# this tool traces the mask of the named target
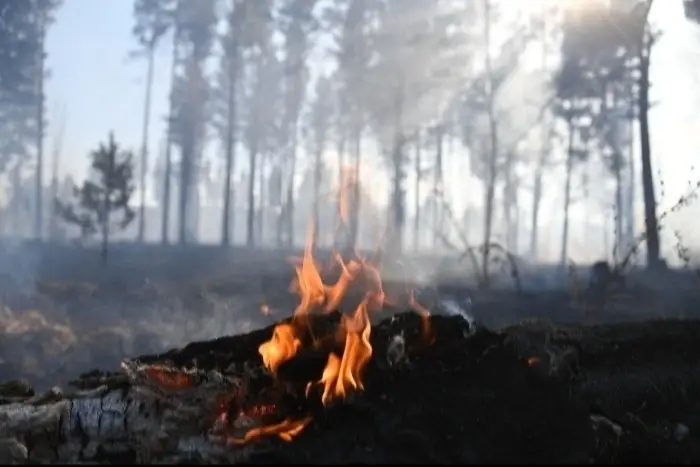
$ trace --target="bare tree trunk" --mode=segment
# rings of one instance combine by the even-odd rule
[[[433,208],[433,214],[432,224],[433,229],[432,242],[432,248],[436,250],[438,239],[438,235],[441,228],[441,217],[442,207],[438,200],[442,200],[443,192],[443,132],[442,123],[435,127],[436,158],[436,162],[433,183],[433,196],[435,200]]]
[[[634,241],[636,220],[635,211],[636,185],[636,169],[634,149],[634,125],[632,116],[628,122],[629,139],[628,156],[628,169],[626,215],[626,220],[625,233],[627,248],[631,247]]]
[[[175,89],[176,73],[178,61],[178,49],[179,29],[176,25],[173,37],[171,67],[170,75],[171,79],[169,98],[169,103],[165,155],[165,168],[164,189],[162,205],[161,244],[169,244],[171,196],[172,158],[173,136],[173,128],[175,97]]]
[[[290,171],[288,175],[288,181],[286,201],[286,214],[285,218],[286,230],[286,246],[291,247],[294,243],[294,218],[295,204],[294,187],[296,176],[297,150],[297,127],[296,123],[292,123],[292,131],[290,153]]]
[[[651,153],[648,114],[649,110],[650,64],[650,54],[653,43],[653,39],[649,33],[645,33],[644,43],[640,55],[640,63],[639,68],[640,74],[638,104],[640,114],[639,119],[641,146],[642,176],[645,210],[645,218],[647,253],[647,268],[654,269],[661,267],[660,250],[660,244],[658,228],[658,221],[656,215],[656,205],[653,176],[651,162]]]
[[[539,212],[542,194],[542,188],[543,170],[541,162],[543,156],[542,156],[535,171],[534,180],[532,204],[531,223],[530,248],[530,253],[534,261],[538,256],[538,228]]]
[[[231,232],[233,224],[232,199],[232,177],[235,167],[236,137],[236,124],[237,114],[236,110],[237,74],[238,58],[236,55],[229,64],[229,76],[227,102],[227,123],[226,146],[226,156],[223,209],[222,218],[222,245],[227,246],[231,245]],[[237,47],[234,43],[233,47]]]
[[[66,120],[66,115],[64,114],[60,117],[59,128],[56,134],[53,144],[53,157],[52,164],[51,187],[51,213],[49,229],[49,240],[55,239],[58,233],[58,227],[59,217],[56,207],[56,203],[58,198],[59,176],[59,171],[63,137],[64,136]]]
[[[399,258],[403,252],[403,237],[405,213],[404,204],[403,181],[403,167],[404,159],[403,148],[405,144],[405,140],[402,132],[404,91],[401,87],[397,92],[394,111],[394,139],[391,150],[391,157],[393,169],[393,180],[390,224],[391,228],[391,234],[389,237],[390,244],[388,250],[390,257]]]
[[[248,190],[247,224],[247,233],[246,244],[249,246],[255,246],[255,233],[254,229],[255,219],[255,187],[257,164],[257,145],[255,142],[249,150],[249,164],[250,168]]]
[[[422,175],[421,172],[421,134],[420,129],[417,129],[415,136],[415,178],[414,193],[415,197],[414,212],[414,220],[413,247],[414,251],[418,251],[420,249],[421,227],[421,216],[420,193],[420,184]]]
[[[45,81],[45,48],[46,22],[45,13],[42,13],[39,19],[38,30],[39,43],[38,52],[39,71],[37,78],[37,92],[38,96],[37,109],[37,157],[35,195],[35,230],[34,235],[39,240],[43,239],[43,217],[44,213],[43,202],[44,193],[43,188],[43,175],[44,135],[45,131],[44,127]]]
[[[621,166],[617,166],[614,171],[615,181],[615,204],[616,208],[615,219],[615,229],[616,255],[625,254],[621,251],[625,246],[623,238],[624,233],[623,230],[623,220],[625,217],[625,210],[623,206],[622,177],[622,170]],[[619,161],[622,157],[620,153],[614,156]],[[613,260],[617,260],[619,258],[613,258]]]
[[[487,111],[488,115],[490,144],[488,149],[489,153],[488,174],[488,180],[486,186],[485,214],[484,227],[484,239],[482,255],[482,277],[485,282],[484,286],[488,285],[488,271],[490,252],[489,246],[491,239],[494,204],[495,188],[497,177],[497,160],[499,152],[498,143],[497,123],[495,115],[494,100],[495,86],[490,53],[486,53],[486,71],[488,79],[487,100]],[[484,15],[485,21],[484,34],[485,44],[488,52],[491,45],[491,7],[490,0],[484,0]]]
[[[143,244],[145,233],[146,176],[148,168],[148,136],[150,120],[152,87],[155,56],[155,44],[148,49],[147,70],[142,132],[142,142],[141,151],[139,184],[140,198],[139,214],[138,233],[138,241]]]
[[[258,241],[258,245],[264,245],[264,235],[266,206],[265,173],[268,157],[267,153],[262,153],[260,159],[258,174],[258,184],[260,192],[258,202],[257,219],[256,226]]]
[[[568,140],[566,166],[566,174],[564,192],[563,230],[562,235],[560,265],[565,266],[567,262],[568,254],[569,212],[571,197],[571,183],[573,167],[573,149],[574,131],[572,122],[568,121]]]

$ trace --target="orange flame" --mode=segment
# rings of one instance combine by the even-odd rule
[[[325,284],[312,252],[315,227],[312,222],[308,231],[303,257],[295,265],[295,278],[289,289],[301,298],[290,324],[281,324],[275,327],[272,338],[258,348],[265,367],[274,375],[282,363],[294,357],[301,347],[300,326],[304,318],[315,311],[330,312],[338,309],[351,285],[358,283],[358,279],[363,279],[364,296],[360,304],[350,316],[342,315],[339,331],[340,342],[344,343],[343,355],[330,354],[320,380],[307,386],[307,394],[315,384],[323,387],[321,400],[324,405],[336,398],[344,398],[352,391],[363,391],[362,374],[371,358],[373,350],[370,341],[371,330],[370,311],[382,308],[386,299],[379,270],[369,261],[364,259],[344,260],[337,251],[332,255],[333,263],[340,268],[340,276],[334,284]],[[261,436],[274,434],[288,441],[310,423],[309,417],[298,421],[287,420],[277,424],[251,430],[241,439],[235,439],[234,443],[244,443]],[[356,182],[354,171],[350,168],[344,168],[341,172],[341,183],[339,197],[339,207],[341,221],[347,224],[349,217],[348,195]],[[431,336],[428,324],[429,311],[417,303],[411,293],[410,306],[424,318],[423,332],[427,338]]]
[[[297,352],[301,345],[301,341],[296,337],[294,329],[290,324],[280,324],[274,328],[272,339],[262,344],[259,348],[259,352],[263,359],[264,366],[274,373],[275,373],[280,365],[284,362],[292,358]]]

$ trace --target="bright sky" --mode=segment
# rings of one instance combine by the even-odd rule
[[[86,170],[86,154],[113,129],[118,140],[134,150],[140,146],[145,69],[144,61],[128,61],[127,54],[135,45],[131,35],[132,17],[132,2],[128,0],[65,0],[48,37],[49,65],[52,75],[48,85],[48,110],[51,123],[46,153],[52,152],[52,141],[57,125],[55,121],[65,105],[67,118],[62,151],[62,170],[81,178]],[[698,114],[700,70],[696,65],[700,57],[700,28],[690,24],[683,17],[681,0],[655,1],[651,19],[666,32],[654,52],[652,75],[654,83],[652,98],[659,102],[652,115],[653,147],[656,166],[665,182],[667,204],[678,196],[692,176],[689,168],[700,159],[697,151],[700,146],[700,112]],[[153,113],[150,140],[152,156],[157,152],[164,130],[163,117],[166,113],[169,84],[169,47],[165,46],[157,58],[155,78]]]

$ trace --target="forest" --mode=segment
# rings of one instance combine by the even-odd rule
[[[63,99],[49,84],[72,63],[53,59],[52,36],[77,0],[0,0],[0,463],[264,464],[277,463],[585,464],[700,463],[700,307],[699,274],[692,250],[668,220],[696,200],[699,180],[662,180],[658,167],[678,155],[655,150],[654,139],[665,127],[652,116],[659,101],[654,70],[667,66],[659,50],[669,32],[653,19],[671,1],[631,0],[131,0],[126,57],[100,50],[105,60],[138,70],[139,91],[127,119],[137,122],[138,135],[125,135],[117,110],[99,108],[110,124],[99,131],[67,130],[72,100],[54,112],[47,103]],[[700,29],[700,0],[678,0],[677,24]],[[688,188],[668,209],[664,197],[666,182]],[[87,154],[72,154],[76,137],[89,142]],[[671,133],[689,143],[694,135]]]
[[[662,264],[651,150],[649,123],[652,51],[661,34],[648,19],[653,1],[529,2],[526,8],[507,1],[331,0],[196,1],[136,0],[133,6],[134,61],[144,68],[143,139],[130,155],[132,181],[125,201],[130,214],[128,223],[108,227],[120,241],[290,247],[302,245],[309,219],[317,225],[317,243],[332,246],[340,187],[352,184],[346,244],[373,247],[379,230],[395,252],[479,248],[487,263],[488,245],[496,242],[509,252],[535,261],[540,258],[543,199],[557,197],[554,230],[561,232],[559,251],[547,259],[565,265],[571,256],[571,210],[578,202],[604,213],[587,231],[600,238],[594,257],[619,260],[631,249],[647,251],[642,261],[652,267]],[[6,201],[1,215],[4,235],[57,242],[89,239],[95,229],[88,229],[65,210],[81,183],[79,173],[59,179],[65,115],[47,115],[45,83],[49,78],[45,40],[62,2],[54,0],[3,3],[2,22],[4,69],[0,81],[4,112],[0,161],[6,180]],[[153,71],[165,50],[172,51],[168,115],[152,115]],[[165,133],[159,141],[149,141],[149,127],[155,119],[165,119]],[[684,1],[686,21],[697,21],[696,2]],[[454,177],[455,167],[463,167],[470,177]],[[53,148],[45,154],[49,132]],[[103,135],[94,135],[96,147]]]

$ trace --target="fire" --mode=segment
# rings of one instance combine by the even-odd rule
[[[301,346],[301,341],[296,337],[294,329],[290,324],[279,324],[274,330],[273,335],[271,340],[261,345],[258,352],[262,355],[264,366],[274,373],[280,364],[292,358],[297,352]]]
[[[355,258],[346,261],[338,251],[332,254],[332,263],[340,272],[338,279],[332,284],[324,283],[319,265],[313,255],[315,225],[311,224],[308,230],[303,256],[295,262],[295,277],[289,289],[300,297],[291,322],[277,325],[270,340],[262,344],[258,349],[264,365],[272,374],[276,374],[281,365],[295,356],[302,346],[305,327],[309,326],[308,317],[314,313],[328,313],[339,309],[351,286],[359,285],[363,291],[361,302],[352,313],[342,315],[338,333],[339,342],[343,347],[342,355],[330,353],[320,380],[307,384],[307,396],[312,387],[317,386],[324,388],[320,399],[324,405],[335,399],[345,398],[353,391],[363,391],[362,375],[371,358],[373,350],[370,342],[371,328],[370,312],[383,308],[386,299],[379,270],[372,262],[355,254]],[[310,417],[299,420],[288,419],[282,422],[249,430],[243,438],[234,438],[228,441],[238,445],[266,435],[276,435],[288,442],[310,423]],[[338,203],[341,222],[347,225],[349,218],[349,205],[348,198],[356,182],[353,170],[343,169]],[[423,329],[426,339],[431,340],[428,317],[429,311],[417,303],[411,293],[410,306],[425,319]]]

